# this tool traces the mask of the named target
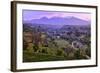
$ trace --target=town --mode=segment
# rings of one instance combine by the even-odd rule
[[[46,61],[69,60],[87,59],[89,59],[91,58],[91,26],[89,25],[66,25],[68,24],[58,27],[55,25],[50,25],[46,26],[42,24],[35,24],[25,23],[27,24],[23,24],[23,51],[24,49],[23,54],[23,62],[29,62]]]

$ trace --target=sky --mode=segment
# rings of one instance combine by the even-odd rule
[[[76,17],[80,19],[87,20],[85,21],[90,21],[91,19],[91,13],[82,12],[78,13],[80,12],[59,12],[55,11],[57,12],[53,11],[43,11],[29,10],[23,10],[23,20],[30,20],[35,19],[39,19],[43,17],[51,18],[54,17],[64,17],[62,18],[69,17]]]

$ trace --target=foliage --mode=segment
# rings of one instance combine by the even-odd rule
[[[53,31],[50,29],[46,29],[46,30],[42,28],[37,26],[37,23],[36,26],[32,27],[27,25],[27,27],[24,23],[23,30],[25,32],[30,32],[32,33],[32,37],[31,41],[33,42],[28,42],[24,40],[23,43],[23,61],[26,62],[31,62],[44,61],[48,61],[63,60],[71,60],[86,59],[85,55],[86,56],[92,57],[91,56],[91,45],[90,47],[91,42],[90,35],[92,33],[87,32],[90,34],[85,33],[84,30],[89,30],[86,28],[81,30],[79,25],[77,28],[76,26],[71,26],[69,29],[69,32],[68,30],[66,31],[67,26],[65,29],[61,29],[60,31],[55,29],[53,29]],[[72,42],[74,41],[80,41],[78,42],[82,44],[82,47],[77,47],[77,48],[73,46],[72,47]],[[79,28],[81,31],[81,32],[78,30]],[[29,36],[26,37],[30,38]],[[72,28],[74,27],[74,29]],[[83,28],[82,26],[81,28]]]

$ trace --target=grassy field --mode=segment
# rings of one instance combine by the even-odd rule
[[[66,57],[62,56],[54,56],[49,54],[39,53],[33,53],[25,52],[24,50],[23,55],[23,62],[33,62],[46,61],[53,61],[62,60],[66,60]]]

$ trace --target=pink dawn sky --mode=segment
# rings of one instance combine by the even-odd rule
[[[30,20],[35,19],[39,19],[43,17],[51,18],[54,17],[65,17],[63,18],[67,17],[65,18],[70,17],[75,17],[88,21],[92,20],[91,19],[91,13],[81,12],[62,12],[48,11],[43,11],[29,10],[23,10],[23,20]]]

